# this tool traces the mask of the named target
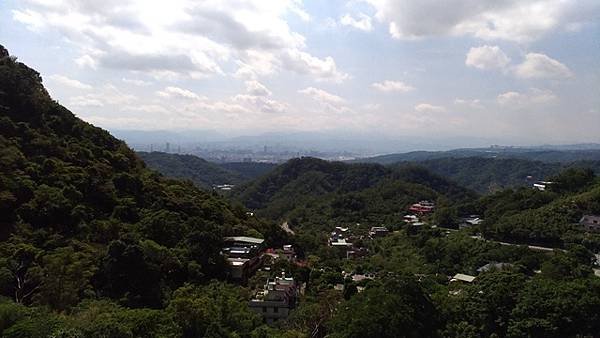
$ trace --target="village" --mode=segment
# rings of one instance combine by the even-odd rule
[[[280,320],[286,319],[297,306],[307,287],[306,283],[295,279],[289,270],[290,266],[305,268],[309,265],[305,259],[300,259],[293,245],[286,244],[278,248],[266,247],[264,239],[244,236],[236,236],[223,238],[225,245],[222,251],[229,265],[228,274],[229,280],[251,288],[253,295],[247,306],[263,317],[265,324],[274,325]],[[326,245],[341,258],[348,260],[358,260],[369,255],[369,243],[386,237],[399,230],[391,230],[384,226],[371,226],[366,233],[360,229],[365,228],[358,223],[352,225],[336,226],[329,232]],[[423,200],[409,205],[400,223],[402,227],[427,227],[444,229],[446,234],[480,225],[484,220],[478,215],[465,215],[461,217],[457,228],[445,228],[431,221],[431,216],[436,209],[435,202]],[[356,292],[362,292],[369,281],[383,277],[376,271],[340,271],[339,282],[332,285],[334,290],[344,293],[348,283],[342,281],[350,281]],[[476,281],[478,276],[460,272],[446,277],[451,296],[461,294],[461,284],[469,284]],[[585,231],[600,232],[600,215],[584,215],[577,225]],[[477,274],[493,271],[511,270],[514,264],[494,261],[480,266],[476,270]],[[552,252],[560,249],[528,245],[529,250],[541,252]],[[286,221],[282,227],[287,233],[294,235]],[[488,241],[479,234],[469,236],[477,240]],[[492,241],[506,246],[518,246],[517,244]],[[540,191],[540,183],[536,182],[532,187]],[[600,268],[593,271],[600,278]],[[596,255],[597,264],[600,265],[600,255]],[[424,275],[415,275],[420,279]],[[537,269],[534,273],[542,273]],[[255,215],[250,211],[249,216]]]

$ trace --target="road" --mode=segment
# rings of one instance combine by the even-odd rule
[[[524,245],[531,250],[545,252],[561,251],[565,251],[564,249],[558,248],[544,247],[540,246],[528,245]],[[470,236],[471,238],[497,243],[508,246],[522,246],[525,244],[519,244],[504,242],[492,240],[488,240],[484,238],[481,236]]]

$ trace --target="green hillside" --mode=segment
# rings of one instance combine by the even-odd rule
[[[473,157],[468,157],[464,158],[450,158],[432,159],[417,163],[437,174],[452,180],[463,186],[467,187],[483,194],[490,193],[506,188],[515,187],[529,186],[537,180],[542,180],[550,176],[557,174],[564,166],[558,163],[548,163],[518,159],[504,159]]]
[[[257,178],[266,174],[278,166],[274,163],[250,162],[228,162],[226,163],[219,163],[218,165],[230,171],[234,172],[243,178],[249,180]]]
[[[65,322],[48,311],[87,314],[113,313],[114,317],[105,317],[124,326],[114,325],[114,329],[133,330],[129,325],[147,325],[135,320],[146,320],[148,325],[158,325],[172,319],[166,313],[156,320],[158,313],[148,310],[165,308],[183,293],[203,293],[187,283],[202,285],[224,276],[225,263],[220,253],[222,236],[244,234],[272,238],[280,232],[253,218],[248,218],[244,209],[186,182],[168,179],[147,168],[131,149],[105,131],[81,120],[51,98],[44,88],[39,74],[13,58],[0,45],[0,294],[15,303],[0,302],[0,332],[22,317],[29,318],[19,329],[3,332],[2,336],[44,337]],[[82,325],[109,325],[106,321],[94,322],[93,318],[74,320]],[[148,309],[132,312],[127,307]],[[230,296],[239,291],[224,289]],[[185,327],[173,324],[174,332]],[[189,302],[202,295],[188,296]],[[21,305],[38,306],[29,310]]]
[[[339,162],[330,162],[313,158],[292,159],[264,176],[237,189],[235,196],[249,208],[257,210],[260,215],[276,220],[286,219],[301,226],[318,223],[331,224],[338,222],[396,222],[403,215],[410,204],[425,199],[446,203],[463,200],[475,196],[471,192],[424,169],[416,166],[397,168],[389,168],[374,164],[347,164]]]
[[[151,168],[161,173],[166,176],[175,178],[188,179],[200,187],[210,188],[214,185],[229,184],[238,184],[245,180],[242,176],[235,172],[226,169],[216,164],[193,155],[188,155],[172,154],[161,152],[137,152],[138,156]]]
[[[486,237],[504,241],[522,244],[533,244],[554,247],[565,247],[571,244],[580,244],[595,252],[600,251],[600,234],[585,233],[577,223],[584,214],[600,214],[600,180],[590,169],[570,168],[548,178],[554,182],[545,192],[529,188],[508,189],[500,191],[471,202],[454,206],[455,214],[477,214],[482,216],[485,220],[480,229]]]

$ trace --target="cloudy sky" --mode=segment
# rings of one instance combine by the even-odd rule
[[[40,71],[52,96],[82,118],[107,129],[176,130],[213,129],[232,134],[255,134],[267,131],[341,131],[390,136],[483,137],[501,139],[508,143],[545,143],[600,142],[600,0],[374,0],[355,1],[319,0],[201,0],[78,0],[6,0],[0,2],[0,43],[19,59]]]

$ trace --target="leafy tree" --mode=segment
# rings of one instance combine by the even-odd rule
[[[232,335],[247,336],[257,327],[261,325],[262,320],[259,315],[251,311],[247,305],[246,296],[241,289],[230,285],[214,282],[202,287],[187,285],[179,289],[175,292],[167,310],[180,328],[182,337],[197,337],[210,335],[215,336],[228,336]]]
[[[328,326],[332,331],[331,337],[363,337],[367,336],[388,337],[431,337],[436,336],[436,332],[439,325],[439,315],[430,300],[416,282],[405,277],[385,281],[382,286],[369,288],[341,304]]]

